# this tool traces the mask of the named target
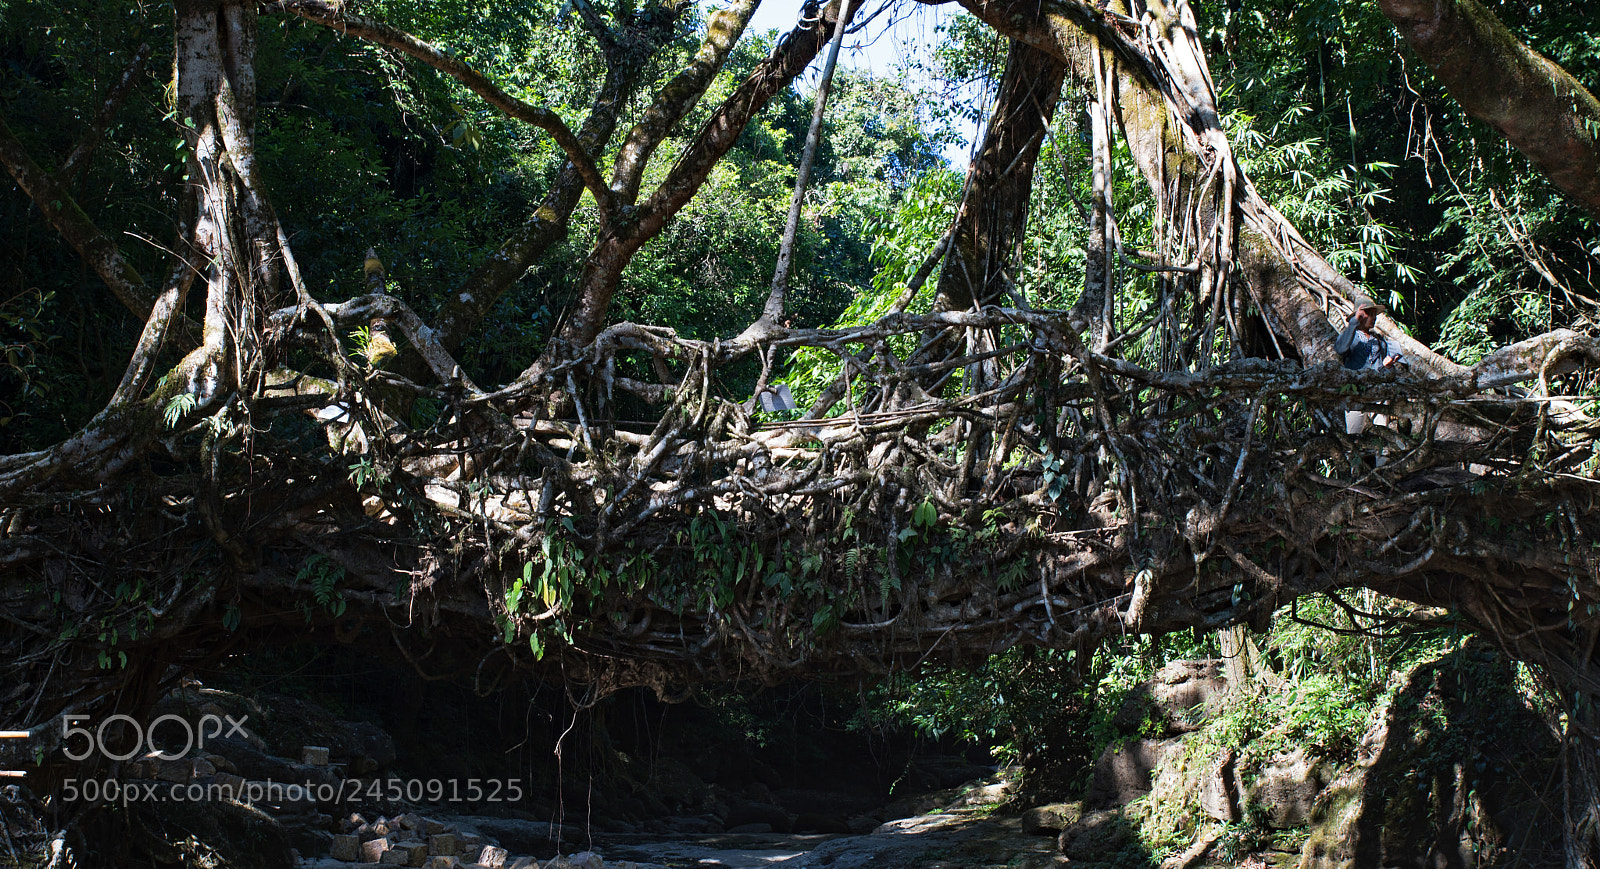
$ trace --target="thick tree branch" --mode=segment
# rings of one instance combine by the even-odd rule
[[[566,237],[568,221],[586,186],[578,167],[568,160],[537,209],[495,251],[463,281],[459,290],[446,299],[434,321],[440,344],[451,353],[470,338],[498,300],[553,245]],[[577,136],[588,152],[600,152],[613,135],[623,105],[634,90],[647,56],[641,53],[617,52],[617,58],[609,63],[605,80]]]
[[[713,13],[708,20],[706,37],[699,50],[686,67],[662,88],[639,122],[631,129],[614,164],[611,187],[620,202],[631,204],[636,200],[645,165],[670,130],[697,104],[742,34],[760,0],[736,0],[726,9]]]
[[[1493,13],[1474,0],[1380,0],[1379,6],[1448,92],[1470,115],[1493,126],[1530,159],[1579,206],[1600,218],[1600,102],[1563,68],[1524,45]]]
[[[1115,100],[1119,120],[1134,159],[1157,201],[1188,224],[1181,228],[1194,243],[1207,243],[1223,269],[1232,268],[1246,282],[1271,330],[1286,340],[1285,350],[1308,364],[1333,360],[1330,312],[1348,311],[1346,303],[1324,301],[1350,297],[1356,288],[1313,249],[1281,214],[1263,200],[1237,166],[1229,169],[1237,180],[1230,193],[1218,189],[1226,168],[1218,160],[1233,161],[1221,132],[1207,73],[1192,47],[1179,51],[1172,47],[1196,38],[1164,3],[1141,0],[1100,9],[1075,0],[962,0],[963,6],[1002,33],[1061,58],[1082,87],[1093,87],[1093,54],[1105,46],[1115,54]],[[1387,322],[1379,328],[1403,347],[1412,366],[1435,375],[1460,374],[1463,368],[1411,339]],[[1222,202],[1238,210],[1243,222],[1233,240],[1216,238],[1224,216]],[[1171,57],[1154,57],[1141,46],[1140,38],[1166,43]]]
[[[115,243],[103,234],[59,181],[36,163],[0,116],[0,161],[49,222],[79,254],[127,309],[142,320],[149,316],[154,296],[138,273],[125,261]]]
[[[287,12],[347,34],[398,50],[453,77],[500,111],[548,132],[571,161],[594,196],[604,218],[609,216],[613,197],[588,151],[559,115],[548,109],[531,105],[505,92],[471,67],[441,50],[403,31],[364,16],[349,14],[322,0],[279,0],[266,7]]]
[[[394,320],[436,378],[443,384],[461,383],[472,393],[480,391],[465,375],[447,349],[443,347],[436,334],[412,309],[399,299],[383,293],[375,293],[356,297],[341,303],[322,306],[337,329],[363,325],[377,318]],[[286,335],[300,318],[300,306],[291,306],[274,311],[267,320],[268,331]]]

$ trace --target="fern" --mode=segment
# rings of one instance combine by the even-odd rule
[[[163,418],[167,429],[175,428],[180,421],[198,405],[198,399],[193,393],[182,392],[172,396],[163,407]]]
[[[309,582],[314,600],[317,605],[324,608],[335,617],[342,616],[348,604],[337,587],[344,577],[344,569],[322,555],[312,555],[297,573],[297,581]]]

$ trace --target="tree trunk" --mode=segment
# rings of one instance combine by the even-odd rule
[[[994,111],[979,153],[970,170],[968,193],[961,205],[957,229],[940,274],[935,305],[938,310],[965,310],[975,306],[1007,303],[1026,226],[1036,160],[1053,115],[1067,69],[1056,57],[1029,45],[1012,40]]]

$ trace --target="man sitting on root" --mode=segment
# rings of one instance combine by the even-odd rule
[[[1365,294],[1356,293],[1351,297],[1356,307],[1345,328],[1336,339],[1334,348],[1341,356],[1345,368],[1355,370],[1369,369],[1380,370],[1393,367],[1403,361],[1402,354],[1392,351],[1384,338],[1373,331],[1377,315],[1384,311],[1384,307]],[[1360,435],[1372,424],[1386,425],[1387,417],[1358,410],[1350,410],[1345,413],[1347,434]]]

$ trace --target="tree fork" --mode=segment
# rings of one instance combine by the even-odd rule
[[[617,285],[634,254],[649,240],[655,237],[699,189],[717,163],[737,141],[750,120],[807,68],[826,42],[830,28],[840,13],[839,0],[835,0],[815,20],[799,25],[781,40],[770,56],[755,68],[704,124],[693,142],[680,154],[668,176],[646,202],[639,206],[631,224],[605,229],[585,263],[579,282],[579,297],[559,334],[559,341],[571,349],[591,343],[603,329]],[[547,368],[549,360],[541,360],[522,375],[526,378]]]

